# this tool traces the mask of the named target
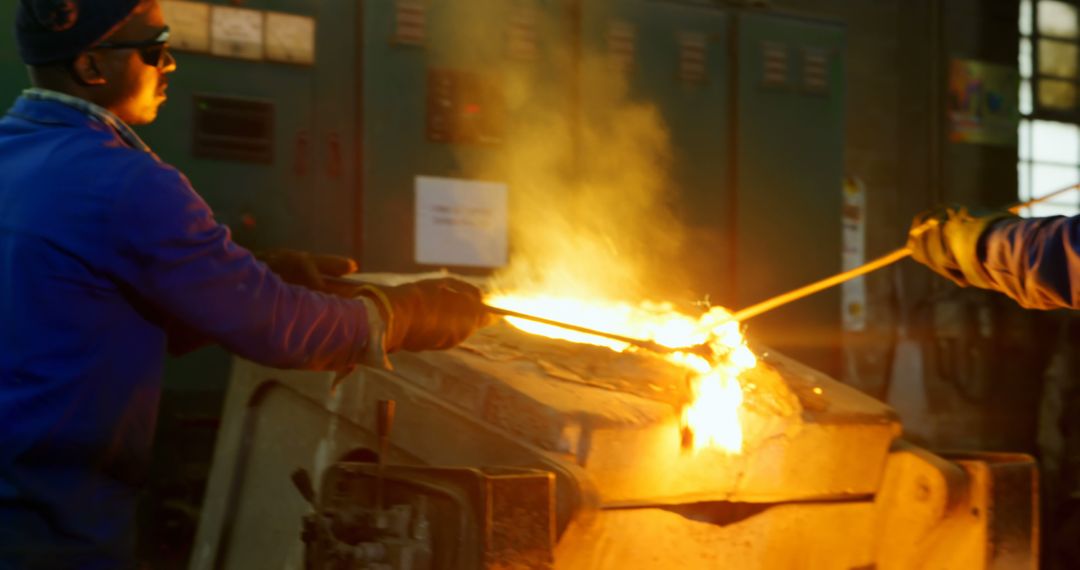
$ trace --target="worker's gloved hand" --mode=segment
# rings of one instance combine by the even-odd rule
[[[493,318],[483,305],[481,292],[471,284],[452,278],[426,280],[395,286],[364,285],[358,293],[376,302],[386,327],[384,348],[387,353],[403,350],[415,351],[450,348],[462,342],[477,329],[490,323]]]
[[[339,291],[339,286],[326,280],[323,276],[339,277],[357,271],[358,265],[353,259],[343,256],[324,254],[316,254],[290,249],[272,249],[255,253],[255,257],[268,265],[270,269],[286,282],[329,293],[348,294],[352,291]]]
[[[992,287],[989,277],[981,264],[978,253],[979,239],[990,226],[1004,219],[1015,218],[1014,214],[1002,211],[979,214],[970,213],[965,207],[944,206],[916,215],[910,230],[907,246],[912,252],[912,258],[961,286]]]

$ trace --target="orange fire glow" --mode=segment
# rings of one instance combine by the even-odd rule
[[[738,454],[742,449],[743,437],[739,414],[743,398],[739,377],[742,372],[757,365],[757,360],[747,346],[737,322],[729,321],[730,312],[715,306],[698,318],[680,313],[669,303],[644,302],[638,305],[618,302],[538,295],[499,294],[485,300],[489,305],[628,337],[653,341],[668,347],[687,347],[708,343],[715,356],[710,361],[696,354],[677,352],[663,357],[693,373],[691,404],[682,410],[682,425],[692,430],[694,450],[717,449]],[[514,318],[507,318],[512,325],[532,334],[607,347],[618,352],[637,349],[622,342]]]

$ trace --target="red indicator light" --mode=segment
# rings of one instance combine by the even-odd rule
[[[477,104],[471,103],[464,106],[464,110],[465,114],[478,114],[480,111],[480,106]]]

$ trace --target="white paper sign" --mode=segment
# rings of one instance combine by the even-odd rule
[[[507,189],[506,184],[458,179],[430,177],[416,177],[416,228],[415,252],[416,260],[419,264],[442,266],[499,267],[506,265],[508,254]]]

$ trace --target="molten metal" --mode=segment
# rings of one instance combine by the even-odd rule
[[[638,305],[604,300],[589,300],[539,295],[504,294],[490,297],[485,301],[492,306],[525,313],[621,336],[650,341],[671,349],[706,344],[712,349],[713,358],[708,359],[699,354],[675,352],[661,356],[693,373],[691,402],[682,412],[682,424],[693,433],[694,450],[716,448],[735,454],[742,450],[742,428],[739,415],[743,398],[739,377],[742,372],[757,365],[757,360],[746,344],[737,322],[731,320],[729,312],[716,306],[698,318],[680,313],[669,303],[644,302]],[[629,343],[508,316],[507,321],[516,327],[529,333],[581,343],[607,347],[618,352],[638,349]]]

